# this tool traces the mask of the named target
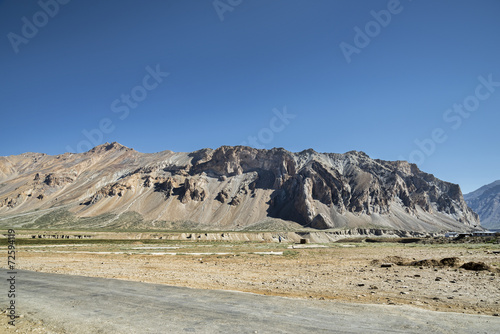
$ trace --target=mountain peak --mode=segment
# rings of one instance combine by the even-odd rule
[[[369,158],[368,154],[364,153],[366,152],[360,151],[352,150],[345,153],[348,154],[354,155],[358,156],[361,156],[367,158]]]
[[[485,185],[474,191],[464,195],[464,198],[470,208],[478,213],[482,224],[487,228],[496,229],[500,229],[500,179],[489,184]]]
[[[97,146],[88,151],[88,152],[93,153],[100,153],[113,150],[113,151],[132,150],[134,149],[132,149],[120,144],[117,142],[113,142],[111,143],[107,142],[105,143]]]
[[[500,186],[500,180],[497,180],[490,183],[479,188],[474,191],[471,192],[464,195],[464,198],[467,200],[479,197],[484,193],[489,190],[498,186]]]

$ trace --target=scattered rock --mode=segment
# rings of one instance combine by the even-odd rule
[[[444,258],[439,261],[439,262],[442,266],[446,266],[453,267],[458,266],[460,262],[459,258],[455,257],[451,257],[449,258]]]
[[[383,262],[386,263],[397,264],[395,265],[402,266],[407,265],[412,261],[399,256],[388,256],[383,259]]]
[[[440,264],[440,262],[434,259],[423,259],[425,260],[415,261],[411,263],[411,264],[415,266],[423,266],[430,267],[439,266]]]
[[[492,270],[490,269],[492,268],[483,262],[468,262],[459,267],[467,270],[480,271]]]
[[[325,229],[332,228],[335,226],[329,217],[322,213],[321,213],[317,215],[316,215],[313,220],[311,224],[311,227],[318,229]]]
[[[215,199],[221,202],[221,203],[225,203],[229,197],[229,195],[228,190],[224,189],[217,194],[217,195]]]

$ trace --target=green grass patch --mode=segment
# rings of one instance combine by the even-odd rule
[[[287,250],[283,251],[283,256],[288,257],[295,257],[299,255],[299,252],[294,250]]]

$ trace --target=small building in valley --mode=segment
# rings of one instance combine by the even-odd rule
[[[472,234],[472,236],[477,237],[494,237],[496,234],[496,232],[488,231],[474,231]]]

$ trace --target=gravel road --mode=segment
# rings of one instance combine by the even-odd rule
[[[275,333],[457,333],[495,333],[500,327],[500,317],[435,312],[404,306],[347,304],[328,301],[294,299],[230,291],[204,290],[119,280],[34,272],[19,269],[16,278],[16,298],[17,312],[32,320],[43,319],[44,323],[68,333]],[[6,293],[1,292],[0,297],[1,308],[5,308],[8,302]],[[0,269],[2,281],[8,279],[7,270]]]

